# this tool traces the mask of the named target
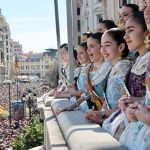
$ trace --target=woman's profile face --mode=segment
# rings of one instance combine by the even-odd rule
[[[103,33],[107,30],[104,24],[103,23],[99,23],[98,26],[97,30],[99,30],[97,31]]]
[[[125,41],[126,40],[128,47],[129,50],[137,50],[137,51],[139,50],[145,45],[144,42],[146,36],[145,32],[147,32],[143,30],[141,25],[135,22],[133,18],[130,18],[126,23],[125,27],[126,29],[126,33],[124,37]]]
[[[88,37],[85,35],[81,35],[80,39],[81,41],[81,43],[86,42],[87,42]]]
[[[88,38],[87,42],[88,50],[87,50],[89,57],[92,63],[93,62],[98,62],[100,59],[102,55],[101,56],[100,48],[101,50],[100,42],[99,44],[97,40],[90,37],[91,38]]]
[[[140,11],[144,11],[146,7],[146,1],[144,0],[139,0],[139,9]]]
[[[61,54],[60,52],[61,56],[63,62],[66,63],[68,62],[68,52],[64,46],[61,50]]]
[[[120,25],[125,26],[125,24],[128,19],[132,14],[133,16],[133,13],[132,8],[125,6],[124,6],[120,9],[119,14],[119,24],[122,24]]]
[[[83,47],[79,46],[77,48],[77,57],[81,65],[82,64],[87,64],[85,63],[89,62],[89,56],[87,52]]]
[[[107,61],[112,61],[119,57],[120,56],[119,53],[119,46],[118,46],[116,41],[107,33],[102,36],[101,45],[101,52],[106,62]]]

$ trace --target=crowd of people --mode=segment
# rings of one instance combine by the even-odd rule
[[[63,62],[61,84],[55,89],[49,91],[47,95],[57,97],[55,98],[65,97],[72,101],[72,105],[56,110],[55,114],[58,115],[62,112],[67,111],[73,111],[76,107],[85,113],[85,119],[91,122],[97,123],[129,150],[150,150],[150,77],[149,73],[150,67],[150,6],[150,0],[140,0],[140,5],[132,4],[127,4],[123,5],[119,12],[119,19],[117,24],[110,20],[103,20],[98,27],[98,32],[94,33],[89,32],[81,34],[81,43],[74,50],[74,80],[70,85],[69,80],[68,49],[68,45],[64,44],[60,46],[60,53]]]
[[[24,118],[22,119],[17,119],[13,117],[13,108],[12,104],[14,100],[17,101],[17,88],[18,88],[18,98],[21,99],[24,94],[27,94],[28,90],[29,89],[37,95],[38,97],[42,95],[43,94],[42,87],[42,83],[18,83],[18,87],[17,86],[17,84],[12,84],[10,87],[11,108],[12,112],[11,110],[12,115],[11,118],[11,123],[10,125],[10,120],[8,116],[9,114],[9,86],[7,85],[1,85],[0,88],[0,104],[2,108],[3,106],[4,111],[8,112],[8,115],[6,116],[1,116],[0,119],[0,150],[6,150],[13,149],[10,147],[12,147],[11,145],[15,138],[16,137],[22,133],[23,133],[23,130],[27,127],[28,119],[30,118],[24,116]],[[25,115],[28,116],[30,115]]]

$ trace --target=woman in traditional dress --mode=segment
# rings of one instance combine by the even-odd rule
[[[130,123],[129,124],[126,128],[121,136],[120,141],[128,150],[138,150],[136,149],[143,150],[150,150],[150,57],[149,55],[149,60],[146,66],[147,66],[146,81],[146,97],[144,103],[145,104],[134,103],[129,105],[129,103],[133,103],[131,99],[121,99],[121,103],[120,106],[122,110],[126,112],[127,118],[128,118]],[[147,6],[145,10],[144,11],[144,15],[146,22],[147,27],[150,31],[150,25],[149,21],[150,15],[150,0],[146,0]],[[150,42],[148,38],[147,38],[145,42],[147,48],[144,49],[149,49],[150,47]],[[132,25],[127,23],[127,27],[130,25]],[[147,59],[143,60],[147,62]],[[146,52],[149,53],[150,53],[150,52]],[[129,106],[128,108],[126,107]]]
[[[66,78],[70,78],[69,77],[68,71],[69,73],[68,66],[68,50],[64,47],[67,47],[67,44],[65,43],[63,44],[59,47],[60,54],[62,61],[63,65],[61,69],[62,72]],[[65,81],[64,81],[62,77],[61,79],[59,79],[58,83],[59,83],[57,87],[56,88],[49,91],[48,94],[49,96],[53,96],[56,91],[63,91],[66,85]]]
[[[85,72],[86,68],[90,61],[87,51],[87,43],[85,42],[80,44],[79,44],[77,48],[76,49],[77,53],[77,57],[80,64],[78,68],[76,68],[75,72],[74,83],[68,87],[68,89],[64,92],[59,93],[59,97],[65,98],[69,98],[72,102],[75,102],[81,95],[85,90],[86,89],[85,76]]]
[[[96,104],[89,100],[92,98],[93,102],[95,97],[99,99],[99,100],[103,98],[103,90],[102,85],[103,87],[103,82],[106,76],[110,70],[112,66],[113,65],[109,62],[104,62],[102,55],[100,51],[101,45],[101,39],[102,33],[97,32],[90,36],[87,41],[88,49],[87,51],[89,55],[90,59],[92,63],[88,66],[87,77],[89,82],[87,84],[87,91],[84,92],[81,96],[80,100],[76,102],[72,105],[66,107],[62,109],[57,111],[57,114],[62,113],[60,112],[72,110],[80,105],[80,106],[84,106],[84,112],[86,112],[90,109],[94,107],[96,109],[101,109],[99,103]],[[89,89],[88,89],[90,86],[90,92]]]
[[[60,95],[61,91],[66,91],[68,86],[70,85],[69,82],[70,74],[69,76],[69,71],[68,56],[68,46],[69,45],[65,44],[61,46],[60,51],[61,57],[63,64],[62,68],[61,69],[61,80],[59,80],[60,86],[57,87],[57,89],[52,90],[49,92],[49,96],[51,96],[55,95],[55,97],[63,97]],[[73,48],[74,64],[74,68],[78,67],[77,53],[76,52],[74,48]]]
[[[129,50],[128,49],[125,40],[123,39],[125,32],[118,29],[114,28],[107,31],[106,31],[102,37],[102,41],[101,44],[102,46],[101,50],[102,54],[106,61],[107,60],[112,61],[113,66],[107,80],[107,85],[104,90],[105,91],[107,107],[103,107],[103,110],[99,112],[97,111],[91,111],[86,114],[86,119],[99,124],[102,124],[104,120],[105,119],[110,116],[111,113],[115,111],[118,106],[118,99],[123,95],[124,83],[126,76],[132,65],[132,63],[131,61],[126,59]]]

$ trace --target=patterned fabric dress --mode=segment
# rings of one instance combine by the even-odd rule
[[[106,96],[107,102],[109,106],[110,109],[113,109],[118,107],[118,101],[122,96],[124,92],[124,82],[126,78],[126,76],[130,70],[130,67],[131,69],[133,63],[131,61],[127,60],[121,60],[123,61],[119,61],[112,69],[107,82]],[[102,127],[108,132],[112,135],[114,136],[114,131],[116,131],[115,126],[119,125],[119,123],[121,122],[117,122],[117,125],[112,123],[111,120],[114,116],[116,112],[114,112],[111,116],[104,120]],[[118,132],[116,136],[118,137],[121,131]],[[120,119],[118,120],[120,121]]]
[[[93,88],[93,89],[97,95],[101,98],[103,98],[104,94],[103,96],[103,84],[104,80],[108,73],[111,69],[112,67],[112,63],[110,62],[105,62],[101,64],[95,69],[92,69],[89,74],[90,82]],[[94,106],[95,109],[97,109],[93,102],[91,102],[91,99],[87,99],[86,102],[88,105],[88,107],[87,112],[90,108],[91,110]],[[90,95],[87,90],[86,93],[88,93]]]
[[[86,74],[86,69],[87,65],[86,64],[82,64],[79,68],[78,66],[76,73],[77,71],[77,89],[81,92],[88,90],[86,88],[86,76],[85,78]],[[81,103],[79,107],[81,111],[86,112],[88,111],[88,107],[86,101],[85,101]],[[74,102],[77,100],[74,96]]]
[[[128,150],[150,150],[150,126],[146,125],[144,122],[140,121],[136,122],[133,122],[128,125],[121,136],[120,139],[121,144],[123,144],[127,149]],[[146,105],[150,105],[150,56],[149,59],[147,67],[146,84],[146,98],[144,103],[145,107]]]
[[[145,79],[146,75],[147,66],[149,55],[150,57],[150,52],[147,53],[143,56],[139,56],[136,61],[132,68],[128,79],[127,88],[129,92],[132,97],[132,99],[136,101],[140,101],[141,103],[144,102],[146,91]]]
[[[106,93],[106,97],[108,104],[111,110],[112,109],[118,107],[118,101],[123,94],[124,88],[124,82],[126,75],[132,66],[132,62],[128,60],[121,60],[123,61],[119,61],[112,69],[109,76],[107,83]]]

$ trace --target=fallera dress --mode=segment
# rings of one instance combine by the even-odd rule
[[[139,121],[135,122],[129,123],[125,130],[123,132],[120,138],[120,143],[126,147],[127,149],[128,150],[150,150],[150,126],[141,121]],[[140,69],[142,74],[145,73],[146,75],[146,97],[143,105],[148,106],[146,105],[150,105],[150,56],[148,60],[148,58],[149,54],[147,53],[145,57],[141,60],[143,60],[143,66],[142,64],[143,69]],[[147,62],[149,62],[146,65],[144,64]],[[147,72],[145,68],[145,67],[146,66],[147,70]],[[142,91],[141,94],[143,93]],[[145,63],[144,62],[145,60]]]

